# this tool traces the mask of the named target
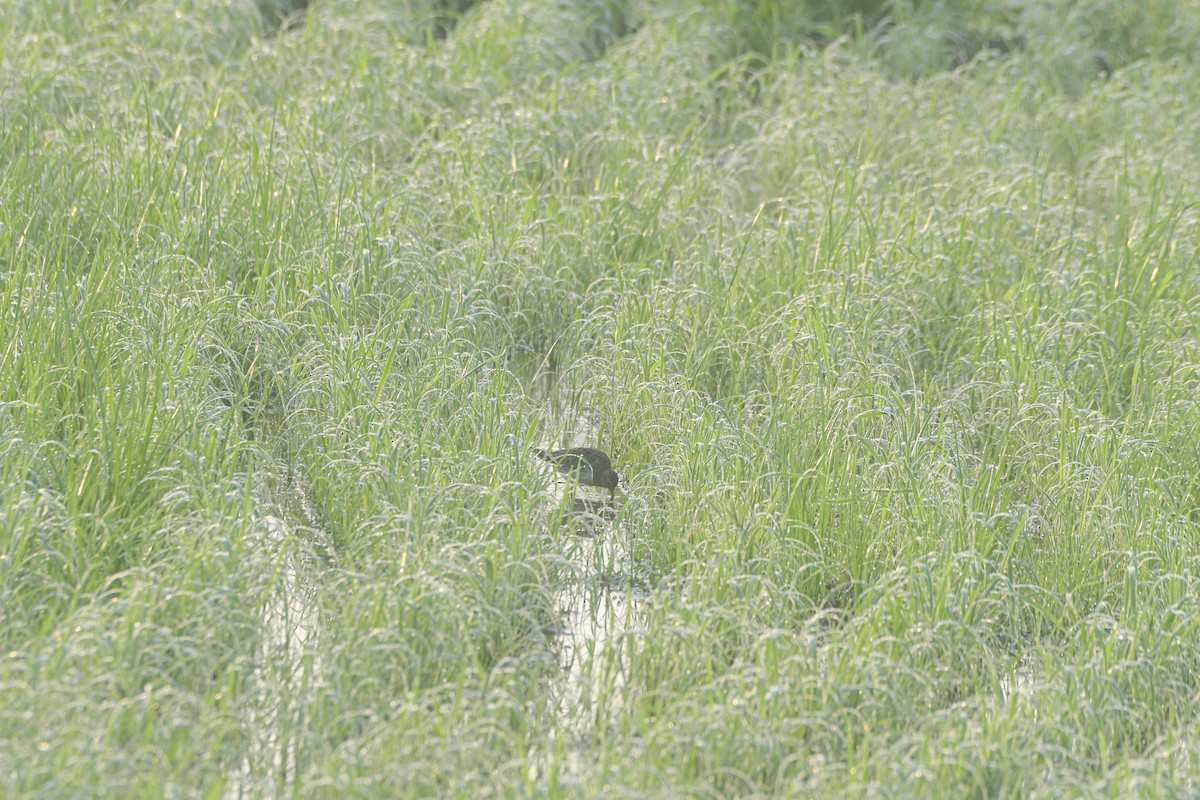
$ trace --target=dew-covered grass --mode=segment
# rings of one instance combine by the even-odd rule
[[[0,0],[0,794],[4,797],[1192,797],[1200,784],[1200,69],[1200,2],[956,2],[408,0]],[[580,501],[531,452],[532,447],[600,445],[627,480],[613,508]]]

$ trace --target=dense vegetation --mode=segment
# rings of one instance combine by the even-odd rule
[[[5,797],[787,796],[1190,797],[1200,783],[1200,205],[1200,4],[1196,0],[952,2],[421,0],[0,0],[0,793]],[[614,509],[575,513],[530,448],[571,443],[605,447],[628,482]]]

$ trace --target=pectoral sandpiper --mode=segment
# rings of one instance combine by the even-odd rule
[[[554,465],[559,473],[569,478],[576,480],[578,484],[608,489],[610,493],[610,500],[615,497],[615,493],[620,477],[612,468],[609,456],[601,450],[588,447],[573,448],[550,451],[538,448],[533,451],[538,457]]]

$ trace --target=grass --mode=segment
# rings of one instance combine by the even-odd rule
[[[756,796],[1175,797],[1195,794],[1200,686],[1200,273],[1197,269],[1200,5],[1193,2],[956,3],[540,2],[105,2],[0,0],[0,731],[0,793],[7,797]],[[590,561],[530,448],[575,441],[605,447],[628,480],[627,496],[599,536],[620,546]],[[564,597],[622,598],[602,647],[574,646],[589,686],[564,686]]]

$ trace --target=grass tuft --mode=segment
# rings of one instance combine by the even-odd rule
[[[1180,796],[1196,784],[1200,491],[1198,209],[1197,4],[1114,2],[624,2],[79,2],[0,2],[0,727],[0,794],[5,797],[544,796]],[[549,445],[603,447],[625,480],[614,509],[568,488],[531,453]]]

